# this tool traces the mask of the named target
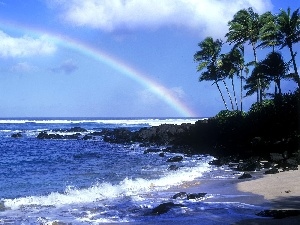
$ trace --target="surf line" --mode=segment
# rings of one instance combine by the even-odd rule
[[[117,71],[131,79],[150,90],[153,93],[182,116],[185,117],[196,117],[196,113],[182,101],[174,96],[171,91],[164,86],[153,79],[148,75],[136,69],[132,66],[119,59],[116,57],[109,54],[98,48],[89,45],[81,41],[58,34],[50,32],[46,30],[39,30],[39,29],[26,26],[23,26],[19,24],[13,24],[14,29],[19,28],[17,29],[23,32],[28,32],[32,35],[42,37],[54,42],[58,45],[62,45],[64,47],[72,49],[82,54],[93,58]],[[2,24],[0,22],[0,30]]]

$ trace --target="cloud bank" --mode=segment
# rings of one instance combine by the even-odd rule
[[[261,13],[271,9],[272,5],[270,0],[83,0],[52,0],[50,4],[60,9],[63,20],[76,26],[85,26],[100,29],[109,32],[121,30],[152,29],[173,26],[186,28],[212,35],[223,35],[227,26],[227,22],[232,19],[233,15],[240,9],[251,7],[256,11]]]
[[[46,38],[42,37],[35,39],[31,37],[26,36],[20,37],[14,37],[10,36],[2,31],[0,31],[0,57],[23,57],[37,55],[43,55],[52,54],[56,49],[55,45],[49,42]]]

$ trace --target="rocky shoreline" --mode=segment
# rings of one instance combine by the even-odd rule
[[[75,127],[68,129],[59,129],[40,132],[36,138],[41,140],[46,139],[68,139],[85,141],[94,140],[100,138],[107,142],[132,145],[137,143],[145,148],[144,154],[157,154],[162,157],[165,157],[165,152],[181,153],[165,160],[172,163],[169,168],[171,170],[178,170],[176,163],[181,161],[186,156],[193,154],[208,154],[216,157],[216,160],[210,162],[211,165],[220,166],[226,165],[233,170],[244,172],[237,179],[253,180],[250,172],[263,170],[265,174],[275,174],[284,171],[293,170],[297,170],[300,163],[300,153],[297,149],[291,147],[290,143],[284,140],[280,143],[281,148],[267,148],[268,151],[265,150],[261,153],[254,148],[265,146],[271,146],[269,142],[262,142],[260,137],[256,137],[248,142],[243,143],[239,142],[238,148],[232,142],[229,146],[212,143],[217,139],[205,139],[210,137],[212,127],[211,120],[200,120],[194,124],[184,124],[178,125],[164,124],[134,131],[125,128],[113,129],[105,129],[94,132],[89,132],[85,129],[80,127]],[[266,210],[256,214],[262,217],[283,218],[293,216],[300,216],[300,210]],[[160,204],[151,211],[151,215],[158,215],[166,213],[173,208],[180,207],[184,207],[171,201]],[[177,198],[192,199],[200,199],[205,197],[206,193],[200,192],[179,192],[170,198],[176,200]],[[22,138],[22,133],[11,134],[13,138]],[[243,147],[247,150],[243,153],[239,152]],[[236,147],[226,151],[231,145]],[[274,143],[272,146],[278,145],[278,143]]]
[[[298,149],[296,137],[285,140],[278,140],[273,142],[267,141],[260,137],[254,137],[250,139],[241,141],[235,137],[228,139],[222,144],[217,140],[220,135],[217,132],[214,120],[205,119],[197,121],[194,125],[185,123],[180,125],[166,124],[145,128],[135,131],[124,128],[112,129],[105,129],[94,132],[89,132],[85,129],[80,127],[75,127],[68,129],[58,129],[46,131],[41,131],[37,136],[38,139],[62,139],[85,140],[94,140],[100,138],[109,143],[130,144],[137,143],[147,148],[143,153],[158,153],[162,158],[165,152],[179,153],[188,155],[197,154],[208,154],[218,158],[210,163],[213,165],[219,166],[226,165],[235,165],[237,171],[257,171],[261,169],[269,169],[264,173],[269,174],[279,173],[279,170],[296,170],[300,164],[300,152]],[[12,138],[21,138],[23,133],[12,134]],[[247,178],[246,175],[242,178]]]

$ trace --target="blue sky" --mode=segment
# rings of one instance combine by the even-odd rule
[[[200,74],[196,72],[197,65],[193,60],[193,55],[198,49],[197,44],[208,36],[223,38],[228,29],[227,23],[239,9],[252,7],[259,13],[270,11],[278,13],[281,8],[286,9],[289,5],[293,11],[299,6],[299,0],[175,0],[18,0],[0,0],[0,117],[169,117],[192,116],[201,117],[212,116],[224,108],[216,87],[207,82],[199,83],[198,78]],[[257,97],[244,98],[244,109],[247,110]],[[284,91],[294,90],[295,86],[294,82],[284,82],[283,87]],[[267,54],[263,51],[259,52],[260,61]],[[286,60],[290,59],[287,51],[283,50]],[[250,48],[245,51],[251,57],[252,53]],[[294,48],[299,51],[299,43]],[[134,70],[136,74],[127,74]],[[126,75],[125,68],[130,68]],[[118,70],[117,65],[123,65]]]

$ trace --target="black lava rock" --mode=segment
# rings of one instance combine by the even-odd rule
[[[176,194],[171,198],[175,199],[180,198],[182,199],[187,198],[187,193],[185,192],[180,192]]]
[[[265,171],[265,174],[274,174],[279,173],[278,169],[276,168],[272,168],[269,170]]]
[[[300,214],[300,210],[265,210],[263,211],[262,211],[255,215],[258,215],[256,216],[268,217],[272,217],[276,219],[280,219],[293,216],[299,216]]]
[[[205,197],[207,193],[190,193],[192,194],[187,194],[187,198],[188,200],[193,199],[199,199]]]
[[[181,204],[176,204],[172,202],[166,202],[168,203],[163,203],[156,207],[152,209],[152,214],[157,215],[163,214],[168,212],[170,210],[175,207],[181,207],[185,206]]]
[[[183,157],[181,156],[175,156],[173,157],[168,159],[167,162],[179,162],[183,160]]]
[[[160,153],[159,154],[160,157],[164,157],[166,155],[162,152]]]
[[[244,174],[237,178],[239,179],[243,179],[252,178],[252,175],[248,173],[244,173]]]
[[[20,133],[15,133],[11,135],[11,137],[16,138],[21,138],[22,136],[23,135],[19,132]]]

